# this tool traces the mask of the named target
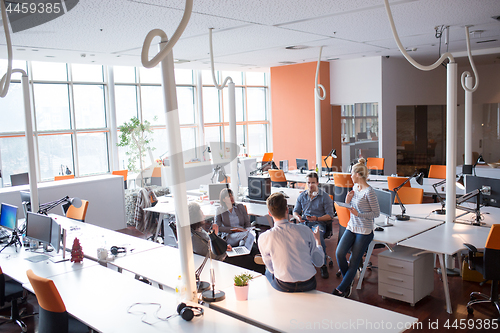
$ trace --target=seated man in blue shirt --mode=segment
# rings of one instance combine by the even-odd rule
[[[326,264],[326,248],[324,240],[324,235],[326,228],[326,223],[334,219],[333,202],[329,195],[318,187],[319,182],[317,173],[311,172],[306,176],[307,180],[307,191],[303,191],[299,196],[293,211],[293,215],[297,222],[305,223],[306,226],[313,228],[318,227],[321,237],[321,243],[325,255],[324,259],[324,263],[320,269],[322,278],[328,278],[329,276],[328,270]]]
[[[278,192],[271,195],[267,200],[267,206],[270,214],[274,221],[274,227],[260,235],[258,241],[259,249],[266,267],[265,275],[273,287],[277,290],[287,292],[296,292],[307,291],[316,289],[315,269],[324,263],[324,255],[320,239],[320,234],[317,229],[313,232],[307,227],[303,225],[289,223],[288,218],[288,209],[287,202],[283,194]]]

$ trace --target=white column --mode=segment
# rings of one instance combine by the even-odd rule
[[[236,198],[239,196],[239,189],[238,168],[238,150],[236,128],[236,122],[235,99],[235,85],[232,81],[228,83],[228,93],[229,115],[229,140],[230,154],[231,180],[230,185],[233,192]]]
[[[472,97],[473,92],[471,91],[465,90],[465,151],[464,149],[465,156],[464,165],[471,165],[475,162],[472,161],[472,107],[473,95]],[[473,89],[473,79],[471,75],[467,75],[465,79],[466,88]]]
[[[315,128],[316,150],[316,162],[318,169],[318,176],[321,177],[322,175],[322,144],[321,140],[322,136],[321,131],[321,101],[319,97],[317,92],[317,88],[314,88],[315,104]]]
[[[111,164],[112,170],[121,170],[120,163],[118,153],[118,146],[117,148],[118,139],[117,128],[118,126],[116,118],[115,88],[114,74],[114,70],[112,66],[108,66],[108,72],[107,70],[108,77],[108,81],[109,119],[111,154],[112,159]]]
[[[455,184],[456,180],[456,126],[457,100],[457,65],[454,61],[447,65],[447,125],[446,148],[446,208],[446,223],[453,223],[455,219],[456,193],[456,188]]]

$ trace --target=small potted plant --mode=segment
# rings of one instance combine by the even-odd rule
[[[245,273],[239,274],[234,276],[234,283],[236,299],[239,301],[243,301],[248,299],[248,282],[253,279],[253,275],[250,274],[246,272]]]

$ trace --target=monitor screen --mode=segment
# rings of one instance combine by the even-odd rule
[[[10,176],[11,182],[11,186],[13,186],[24,185],[29,184],[29,177],[28,173],[23,173],[19,174],[13,174]]]
[[[284,172],[288,172],[288,160],[282,160],[279,163],[280,165],[279,169],[283,170]]]
[[[208,187],[208,199],[211,201],[218,201],[220,197],[220,193],[224,188],[228,188],[228,184],[224,183],[220,184],[209,184]]]
[[[380,209],[380,213],[388,217],[392,216],[392,208],[394,200],[394,193],[391,191],[387,191],[380,189],[378,189],[374,188],[375,194],[376,194]]]
[[[307,171],[309,170],[308,165],[308,160],[306,159],[298,159],[297,157],[296,161],[296,165],[298,170],[302,170]]]
[[[47,244],[51,244],[51,236],[52,218],[45,215],[28,212],[26,223],[26,235],[27,237]]]
[[[59,251],[61,242],[61,228],[59,224],[53,219],[50,220],[52,220],[51,227],[51,237],[50,244],[58,254]]]
[[[0,226],[1,226],[12,231],[16,229],[17,225],[17,207],[4,203],[1,204],[0,215]]]

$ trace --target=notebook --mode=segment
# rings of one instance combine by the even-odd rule
[[[250,253],[254,242],[254,235],[251,233],[249,233],[246,239],[244,246],[233,247],[231,251],[227,251],[227,255],[230,257],[233,257],[242,255],[246,255]]]

